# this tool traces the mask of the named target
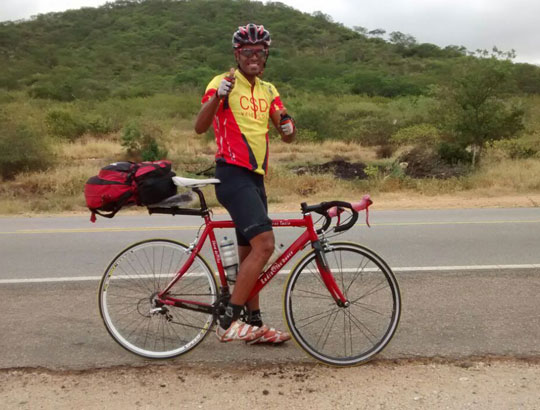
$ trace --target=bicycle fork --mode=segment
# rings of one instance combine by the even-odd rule
[[[324,244],[319,240],[312,243],[313,249],[315,250],[316,258],[316,263],[323,281],[328,290],[338,306],[341,307],[349,307],[350,303],[342,292],[337,283],[331,271],[324,251],[326,244]]]

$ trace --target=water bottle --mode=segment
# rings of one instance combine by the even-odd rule
[[[278,258],[282,253],[283,251],[284,245],[282,244],[276,244],[273,252],[265,266],[264,265],[263,271],[266,271]]]
[[[229,239],[225,236],[220,243],[220,251],[223,267],[224,267],[227,279],[230,282],[235,282],[237,274],[238,268],[238,263],[235,244],[233,240]]]

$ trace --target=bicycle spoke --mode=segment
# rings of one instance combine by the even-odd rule
[[[149,318],[141,317],[141,319],[132,321],[123,331],[127,333],[129,337],[133,336],[140,326],[144,326],[145,321],[149,324]],[[131,325],[135,327],[133,329],[132,331],[128,333],[128,332],[131,327]]]
[[[132,266],[131,261],[128,259],[126,260],[130,268],[134,271],[137,276],[134,276],[126,272],[123,267],[120,266],[119,269],[121,269],[126,279],[133,279],[137,282],[134,284],[138,283],[140,287],[144,288],[151,293],[154,291],[146,285],[143,280],[138,273],[138,271]],[[146,271],[145,274],[147,274]]]
[[[204,286],[204,280],[199,280],[196,278],[190,277],[188,272],[187,271],[184,275],[186,281],[192,278],[193,278],[191,283],[188,282],[186,285],[185,281],[181,282],[185,285],[185,287],[183,291],[186,292],[193,288],[197,286]],[[200,282],[202,282],[202,285],[199,285]]]
[[[171,277],[173,272],[172,269],[172,268],[174,257],[174,255],[171,249],[171,255],[169,259],[169,265],[166,271],[167,272],[171,272]],[[159,285],[159,289],[164,289],[164,285],[167,283],[162,283],[162,279],[164,278],[160,278]]]
[[[369,290],[364,294],[352,301],[351,303],[354,303],[366,297],[376,293],[388,287],[388,284],[385,278],[379,283],[374,286],[374,287]],[[378,287],[382,285],[384,286],[380,287]]]
[[[305,289],[300,289],[297,288],[296,287],[295,292],[303,292],[312,295],[316,295],[318,298],[322,299],[326,299],[333,300],[333,298],[329,295],[327,295],[311,291],[303,290]]]
[[[169,328],[173,331],[171,332],[175,334],[173,335],[179,340],[180,340],[184,341],[183,337],[177,332],[175,327],[171,325],[169,325]]]
[[[325,337],[324,342],[321,348],[324,349],[328,340],[328,338],[334,325],[334,324],[339,312],[337,309],[335,312],[335,315],[331,315],[333,316],[333,318],[328,331],[326,334],[326,339]],[[321,332],[321,335],[319,336],[319,340],[327,326],[325,324],[325,326]],[[331,317],[330,316],[327,323],[328,325],[331,319]],[[317,344],[317,346],[319,342],[318,340]]]
[[[315,269],[310,269],[308,270],[311,275],[323,286],[326,287],[320,275],[320,273],[317,266],[315,262],[314,261]]]
[[[350,313],[347,309],[345,312],[344,310],[344,316],[349,316],[349,322],[348,320],[349,328],[350,345],[351,351],[351,355],[353,355],[353,344],[352,329],[352,325],[350,317]]]
[[[305,318],[299,319],[298,322],[304,321],[307,320],[320,316],[316,319],[310,322],[306,323],[301,326],[297,326],[298,329],[303,328],[321,320],[333,314],[335,311],[339,309],[340,308],[334,308]]]
[[[147,240],[134,245],[122,253],[112,262],[104,276],[99,294],[102,316],[111,335],[125,348],[144,357],[159,358],[172,357],[186,352],[200,343],[210,330],[209,324],[213,319],[211,313],[199,312],[184,308],[168,306],[159,307],[153,300],[156,294],[175,279],[177,273],[186,264],[187,247],[169,240]],[[197,304],[202,303],[212,306],[217,300],[217,287],[213,273],[200,256],[195,256],[191,266],[187,267],[185,275],[178,279],[169,297]]]
[[[362,261],[361,261],[356,269],[356,272],[351,281],[347,287],[346,291],[348,292],[351,287],[356,280],[361,276],[365,269],[368,264],[369,264],[370,260],[365,258],[362,259],[366,259],[366,261],[364,265],[362,267]]]
[[[188,323],[188,326],[193,327],[191,324],[191,323],[188,319],[184,318],[187,317],[191,318],[191,319],[199,322],[200,323],[205,323],[205,321],[190,315],[187,310],[183,312],[183,315],[180,311],[180,309],[176,309],[175,312],[175,313]],[[177,323],[179,322],[174,322]]]
[[[358,245],[347,243],[330,244],[325,252],[329,270],[349,303],[346,307],[339,307],[327,291],[327,287],[313,270],[316,262],[316,255],[311,253],[302,260],[291,274],[286,290],[285,314],[290,328],[301,347],[314,357],[327,363],[338,365],[349,365],[367,361],[383,349],[392,337],[399,319],[399,293],[392,272],[372,252]]]
[[[150,329],[149,329],[151,324],[151,320],[147,320],[146,327],[145,337],[144,340],[143,344],[145,347],[150,333]]]
[[[343,320],[343,332],[344,352],[344,356],[346,356],[347,352],[347,330],[346,319],[346,315],[344,311]]]
[[[384,314],[372,308],[368,307],[368,305],[362,303],[354,302],[350,302],[351,304],[362,309],[362,310],[366,311],[382,316],[384,316]]]
[[[141,261],[139,255],[135,254],[133,255],[137,262],[140,266],[142,268],[142,272],[144,272],[145,277],[149,277],[150,276],[146,268]],[[140,279],[141,275],[138,272],[138,270],[134,268],[132,264],[130,259],[128,257],[127,261],[129,265],[129,266]],[[155,289],[150,288],[146,285],[143,285],[151,292]]]
[[[366,330],[372,337],[376,338],[376,335],[362,322],[351,312],[353,311],[349,311],[349,314],[351,318],[352,323],[356,325],[357,327],[371,343],[374,343],[374,340],[370,338],[369,337],[365,332],[364,330]]]

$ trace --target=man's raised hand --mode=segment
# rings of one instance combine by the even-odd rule
[[[282,109],[281,116],[279,125],[282,132],[285,136],[289,136],[293,134],[294,133],[295,127],[294,121],[291,116],[288,115],[286,109]]]
[[[219,99],[222,99],[229,95],[233,88],[234,88],[235,80],[235,69],[231,68],[229,73],[221,82],[219,86],[217,91],[217,95]]]

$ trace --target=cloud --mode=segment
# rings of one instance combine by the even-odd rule
[[[369,29],[382,28],[388,32],[397,31],[412,35],[420,42],[434,43],[440,46],[455,45],[462,45],[473,51],[477,49],[491,49],[494,45],[505,51],[515,49],[518,57],[515,61],[527,61],[540,65],[540,47],[538,47],[538,22],[540,14],[540,0],[387,0],[383,1],[367,0],[280,0],[285,4],[305,12],[321,11],[347,26],[362,26]],[[0,21],[21,19],[42,13],[87,7],[94,7],[104,4],[107,0],[2,0],[2,6],[0,10]]]
[[[0,9],[0,21],[27,19],[35,15],[53,12],[64,11],[70,9],[77,9],[83,7],[96,7],[105,4],[108,0],[2,0],[2,6]]]
[[[311,0],[281,0],[286,4],[306,12],[321,11],[332,16],[334,20],[350,27],[361,26],[371,29],[382,28],[388,32],[397,31],[412,35],[420,42],[434,43],[440,46],[455,45],[462,45],[473,51],[479,48],[491,50],[494,45],[505,51],[516,49],[518,56],[517,61],[527,61],[540,64],[540,48],[537,44],[538,40],[538,19],[540,15],[540,1],[533,0],[388,0],[381,2],[362,0],[335,0],[331,1]]]

